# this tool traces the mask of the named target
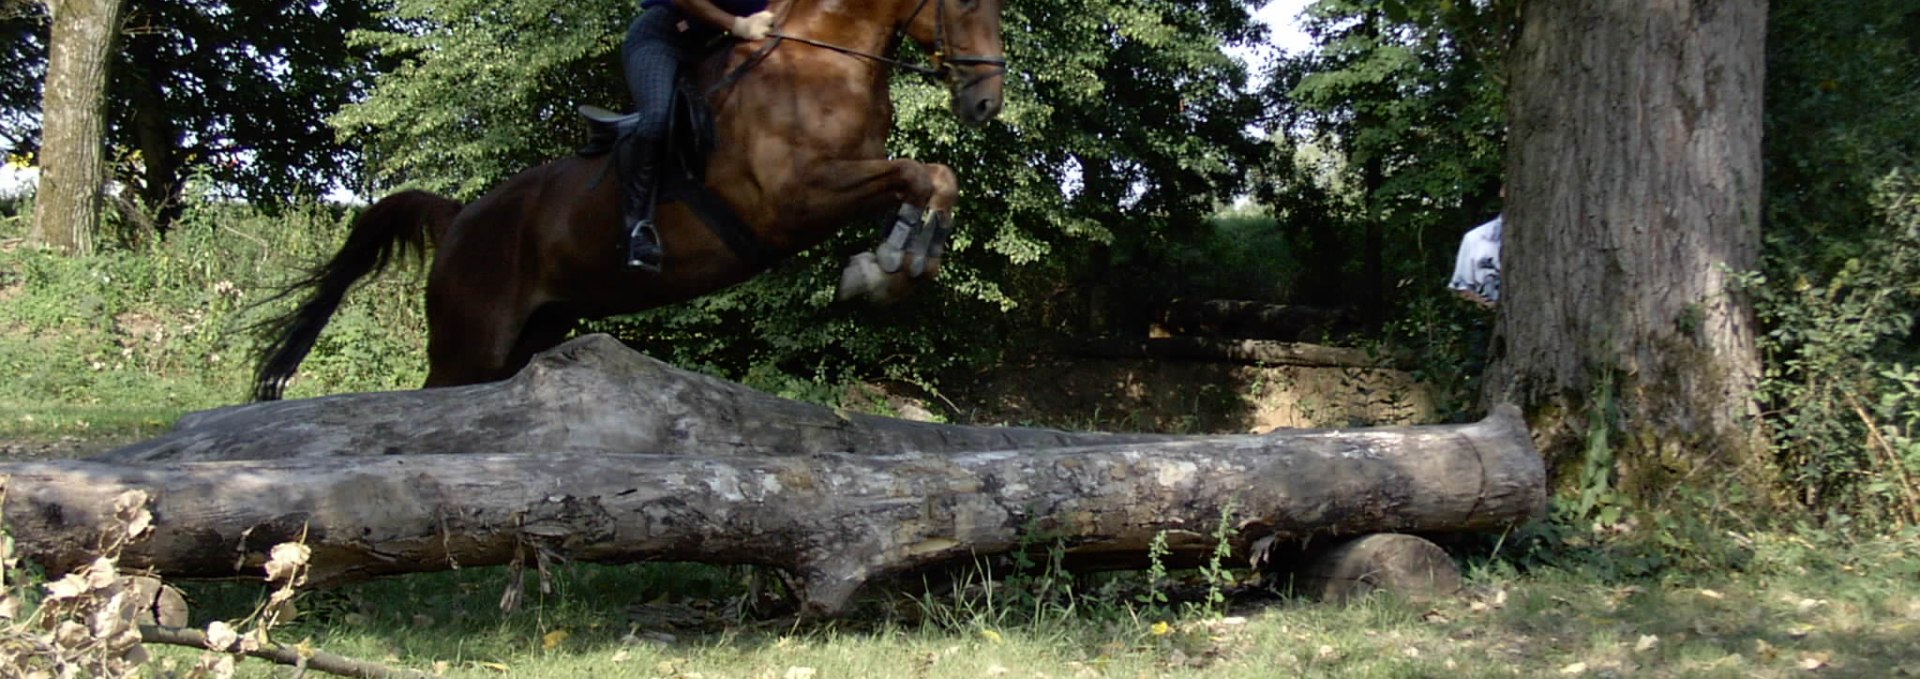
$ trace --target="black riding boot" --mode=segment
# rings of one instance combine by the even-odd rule
[[[623,214],[628,236],[625,263],[628,268],[660,272],[664,256],[658,232],[654,225],[655,191],[655,168],[657,157],[657,146],[654,140],[633,134],[622,141],[619,148],[618,165],[623,185]]]

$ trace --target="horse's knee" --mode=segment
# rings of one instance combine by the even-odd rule
[[[958,177],[951,168],[943,164],[931,163],[925,165],[931,189],[928,207],[936,211],[951,211],[957,202],[959,188]]]

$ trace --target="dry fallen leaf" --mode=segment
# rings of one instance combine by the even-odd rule
[[[238,640],[239,636],[235,630],[224,621],[214,621],[208,625],[206,632],[208,649],[224,652],[233,646]]]
[[[783,675],[783,679],[813,679],[817,673],[816,668],[798,666],[794,666],[788,668]]]
[[[1725,595],[1717,591],[1710,589],[1701,589],[1698,593],[1702,596],[1710,599],[1719,600],[1723,600]]]
[[[1583,662],[1576,662],[1560,669],[1559,673],[1563,675],[1576,675],[1585,673],[1589,667]]]
[[[270,549],[269,560],[264,566],[268,583],[293,578],[302,566],[310,562],[311,550],[307,545],[296,543],[281,543]]]
[[[47,592],[45,600],[50,601],[57,601],[76,597],[86,591],[86,579],[77,573],[70,573],[59,580],[43,585]]]
[[[1831,661],[1831,654],[1827,652],[1809,652],[1802,654],[1802,658],[1798,666],[1804,670],[1817,670],[1827,667]]]
[[[1657,646],[1659,642],[1659,638],[1654,635],[1641,635],[1638,639],[1634,647],[1635,652],[1645,652],[1651,650]]]

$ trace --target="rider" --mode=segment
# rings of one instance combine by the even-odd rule
[[[772,30],[774,15],[767,10],[768,0],[643,0],[641,14],[632,22],[621,49],[625,77],[638,114],[637,130],[621,147],[619,164],[629,199],[622,209],[629,234],[628,267],[659,271],[664,254],[653,221],[652,183],[658,143],[667,133],[676,73],[681,62],[723,30],[742,40],[761,40]]]

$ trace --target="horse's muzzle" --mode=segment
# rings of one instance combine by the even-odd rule
[[[955,115],[964,124],[971,126],[980,126],[990,121],[998,115],[1003,105],[1003,78],[1004,68],[988,65],[958,71],[962,77],[953,82],[951,93],[951,104]]]

